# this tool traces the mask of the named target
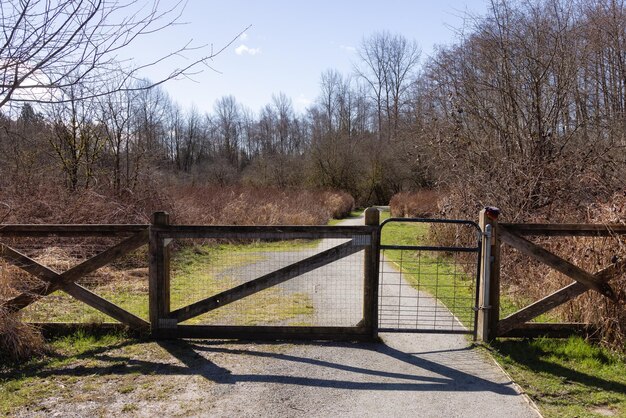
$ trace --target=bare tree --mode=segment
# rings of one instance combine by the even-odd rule
[[[421,52],[417,45],[414,41],[409,41],[401,35],[393,35],[387,32],[381,32],[363,40],[359,53],[361,62],[354,67],[357,74],[370,88],[370,94],[376,105],[379,137],[388,139],[397,137],[400,119],[401,109],[406,103],[406,99],[411,83],[413,74],[418,64]]]
[[[37,0],[3,0],[0,4],[0,26],[3,36],[0,42],[0,108],[10,101],[36,101],[55,102],[67,100],[67,96],[57,94],[59,90],[76,83],[99,88],[88,90],[82,89],[83,97],[76,97],[71,100],[105,95],[117,90],[132,88],[147,88],[175,78],[189,76],[197,72],[203,67],[210,67],[210,61],[232,43],[236,37],[220,49],[215,50],[193,45],[189,42],[148,62],[134,64],[130,61],[118,61],[118,54],[136,40],[180,23],[179,19],[186,3],[181,0],[164,9],[160,0],[148,0],[141,2],[134,0],[119,1],[111,0],[67,0],[59,1]],[[129,83],[139,78],[142,69],[166,62],[171,64],[176,57],[186,53],[197,55],[182,66],[173,69],[161,79],[147,86]]]
[[[97,111],[96,102],[77,99],[82,96],[80,84],[73,84],[64,89],[64,101],[54,104],[51,109],[51,117],[53,121],[53,134],[48,138],[64,174],[68,190],[75,191],[81,187],[88,188],[95,177],[96,162],[100,156],[106,142],[104,130],[97,122]]]

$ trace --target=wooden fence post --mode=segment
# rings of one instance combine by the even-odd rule
[[[365,327],[371,335],[372,340],[376,339],[378,335],[378,295],[379,273],[379,260],[380,256],[379,252],[380,234],[378,228],[370,236],[370,245],[365,247],[364,254],[364,303],[363,307],[364,323]],[[365,225],[378,227],[380,223],[380,211],[376,208],[370,207],[365,210]]]
[[[478,308],[477,338],[482,341],[488,341],[496,337],[496,330],[499,319],[500,301],[500,239],[498,233],[498,222],[499,208],[488,207],[480,211],[479,220],[480,227],[483,232],[483,238],[481,252],[481,271],[479,288],[480,288]]]
[[[150,226],[149,243],[149,313],[152,335],[158,338],[162,326],[161,321],[168,318],[170,309],[170,253],[169,249],[160,236],[158,230],[159,227],[165,227],[169,225],[169,215],[165,212],[154,212],[152,218],[152,225]]]

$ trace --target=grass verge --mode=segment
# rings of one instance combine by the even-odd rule
[[[105,351],[117,348],[129,343],[131,339],[122,334],[89,335],[78,331],[76,334],[53,340],[49,344],[49,354],[31,360],[21,364],[15,363],[2,359],[0,366],[0,416],[12,416],[15,411],[25,407],[30,414],[45,414],[48,408],[39,401],[49,397],[61,397],[71,399],[73,394],[73,388],[79,385],[88,390],[90,386],[90,380],[97,378],[97,375],[83,376],[78,380],[79,372],[89,366],[93,366],[98,360],[88,359]],[[77,373],[55,373],[70,367]]]
[[[598,346],[592,344],[579,337],[572,337],[568,339],[508,339],[491,342],[490,350],[495,358],[535,402],[545,418],[578,417],[603,417],[607,416],[626,417],[626,364],[622,358]]]

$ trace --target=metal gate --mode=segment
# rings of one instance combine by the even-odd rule
[[[379,332],[402,332],[476,334],[482,232],[476,222],[461,220],[424,219],[412,218],[390,218],[381,223],[380,267],[378,305]],[[435,241],[438,245],[427,245]]]

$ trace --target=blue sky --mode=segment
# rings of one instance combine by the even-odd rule
[[[201,111],[210,111],[217,99],[225,95],[234,95],[238,102],[256,112],[271,99],[273,93],[283,92],[292,99],[296,110],[301,111],[318,95],[320,75],[326,69],[333,68],[349,74],[356,59],[355,50],[364,38],[375,32],[385,30],[416,40],[423,52],[422,57],[432,54],[435,45],[449,44],[456,38],[453,28],[463,29],[463,14],[483,15],[487,8],[487,0],[393,1],[294,1],[276,0],[254,1],[235,0],[221,1],[189,0],[181,20],[188,23],[161,32],[135,44],[132,53],[140,62],[152,56],[168,52],[192,39],[195,44],[211,44],[217,50],[249,25],[253,26],[227,50],[214,59],[213,65],[218,72],[207,70],[193,77],[194,81],[186,80],[169,82],[164,87],[172,97],[186,109],[194,105]],[[157,79],[168,67],[161,67],[145,72],[146,76]]]

